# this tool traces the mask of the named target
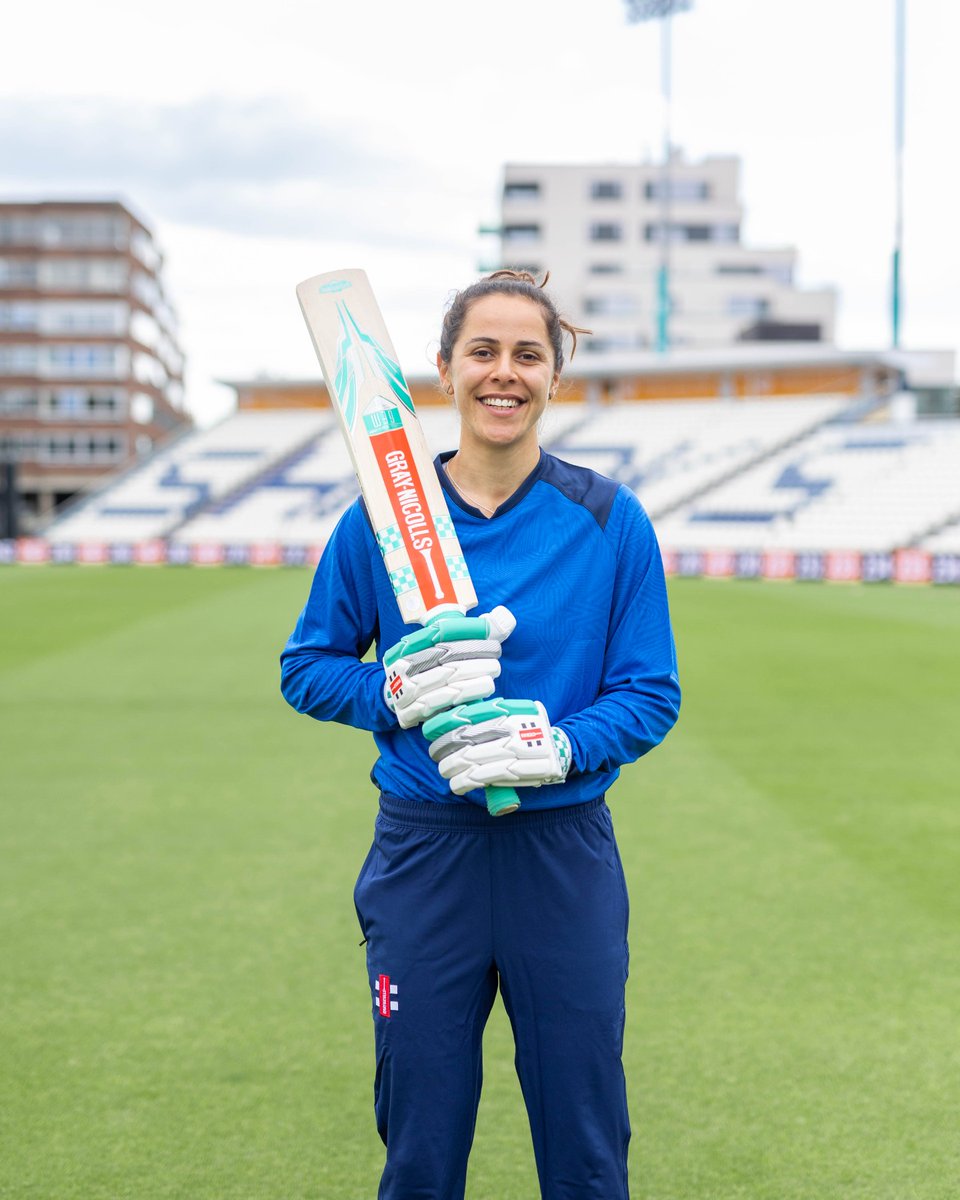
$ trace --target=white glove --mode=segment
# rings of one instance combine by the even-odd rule
[[[504,700],[497,698],[460,706],[432,717],[424,726],[424,734],[431,743],[429,753],[455,794],[462,795],[474,789],[489,786],[538,786],[563,782],[571,768],[570,740],[561,729],[552,727],[545,709],[541,702],[525,700]]]
[[[444,709],[493,695],[499,674],[502,643],[515,628],[516,620],[507,608],[500,606],[474,619],[455,614],[440,616],[393,646],[382,656],[385,673],[384,698],[403,728],[411,728]]]

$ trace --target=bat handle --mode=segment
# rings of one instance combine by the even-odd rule
[[[520,802],[517,792],[510,787],[498,786],[487,786],[485,792],[488,812],[495,817],[512,813],[520,808]]]
[[[490,815],[496,817],[509,814],[516,811],[522,806],[516,791],[512,788],[504,786],[487,786],[485,790],[487,809]],[[516,621],[508,610],[499,607],[486,615],[488,635],[502,642],[515,627]],[[445,608],[428,616],[424,622],[424,629],[443,619],[447,626],[447,636],[452,639],[457,636],[456,621],[459,616],[469,622],[470,636],[476,636],[473,632],[473,622],[464,616],[463,610],[459,608]],[[411,638],[417,638],[416,634],[404,639],[404,647]],[[417,648],[421,648],[418,641]]]

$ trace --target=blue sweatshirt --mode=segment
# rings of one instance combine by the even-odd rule
[[[659,744],[677,719],[681,697],[660,552],[650,521],[633,492],[592,471],[567,464],[542,451],[538,465],[513,496],[489,520],[457,494],[441,465],[451,454],[439,455],[436,465],[479,600],[474,616],[503,603],[516,615],[517,627],[504,643],[497,696],[542,701],[550,718],[570,738],[574,766],[564,784],[520,789],[525,810],[582,803],[605,793],[623,766]],[[439,773],[420,729],[402,730],[383,699],[382,653],[417,626],[404,625],[361,499],[343,514],[318,564],[309,597],[281,656],[283,697],[298,711],[323,721],[335,721],[372,731],[379,754],[370,776],[379,789],[401,799],[463,804]],[[378,661],[360,661],[374,643]],[[482,791],[468,797],[482,805]]]

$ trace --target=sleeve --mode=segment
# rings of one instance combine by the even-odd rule
[[[359,501],[345,512],[326,546],[315,573],[308,599],[281,655],[281,693],[295,710],[322,721],[335,721],[374,732],[396,728],[396,720],[383,699],[383,671],[379,662],[362,662],[377,635],[379,626],[377,596],[370,545],[372,535]]]
[[[680,707],[680,692],[675,645],[670,621],[664,573],[659,547],[649,519],[633,493],[621,488],[619,500],[624,512],[618,540],[610,622],[599,693],[594,704],[557,722],[570,738],[575,769],[580,772],[611,771],[640,757],[659,744],[677,721]]]

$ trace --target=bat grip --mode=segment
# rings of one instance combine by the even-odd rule
[[[510,787],[498,786],[487,786],[485,792],[488,812],[495,817],[505,815],[513,812],[520,808],[520,802],[517,792]]]

